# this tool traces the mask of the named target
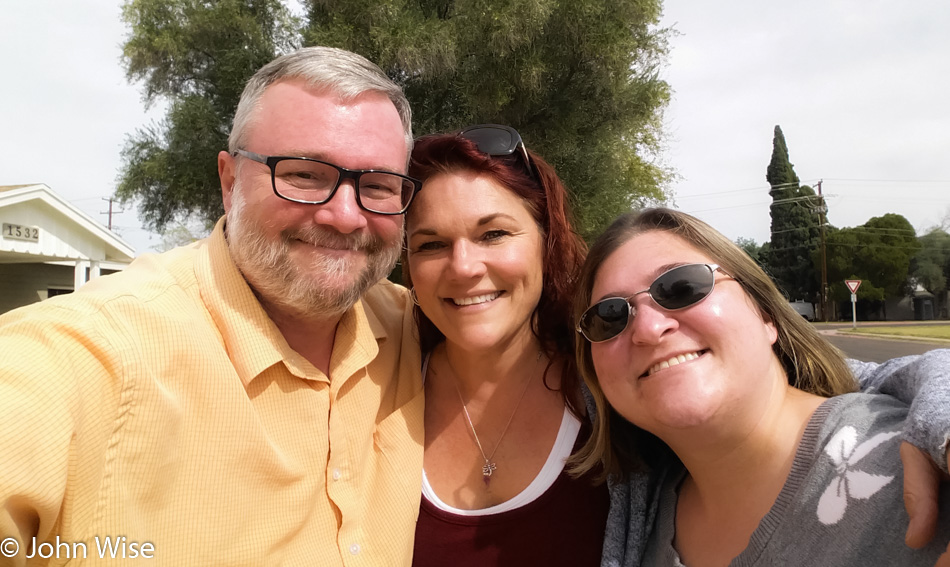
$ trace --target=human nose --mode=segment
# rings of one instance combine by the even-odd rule
[[[357,203],[356,187],[353,180],[344,179],[328,202],[318,205],[311,205],[315,207],[314,215],[315,221],[319,224],[332,227],[342,234],[349,234],[367,226],[367,212],[362,210]]]
[[[468,279],[481,276],[485,271],[485,265],[476,247],[465,241],[458,241],[453,245],[450,260],[450,274],[460,279]]]
[[[630,333],[628,338],[635,344],[648,345],[656,345],[662,340],[664,336],[678,328],[678,321],[670,312],[660,307],[646,293],[629,301],[633,310],[634,314],[628,324],[626,332]]]

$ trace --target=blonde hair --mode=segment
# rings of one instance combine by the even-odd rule
[[[592,246],[580,275],[574,307],[575,322],[589,306],[594,283],[603,262],[621,246],[637,235],[651,231],[667,232],[676,236],[720,265],[723,271],[735,279],[764,316],[773,322],[779,335],[772,348],[785,371],[790,385],[803,391],[826,397],[856,391],[857,384],[840,351],[821,337],[813,327],[792,309],[787,299],[770,278],[743,250],[709,225],[685,213],[665,208],[655,208],[625,214],[614,221]],[[591,437],[569,462],[572,473],[580,474],[603,466],[603,475],[618,474],[654,463],[659,451],[669,451],[657,438],[627,422],[609,405],[600,386],[594,369],[590,343],[578,335],[575,341],[577,365],[596,403],[596,416]]]

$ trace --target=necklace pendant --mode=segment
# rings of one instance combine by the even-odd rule
[[[482,468],[483,478],[484,484],[488,485],[491,477],[493,473],[497,468],[495,463],[490,461],[486,460]]]

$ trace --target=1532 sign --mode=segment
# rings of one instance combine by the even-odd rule
[[[2,223],[2,236],[5,238],[29,241],[34,242],[38,242],[39,234],[39,227],[31,227],[8,223]]]

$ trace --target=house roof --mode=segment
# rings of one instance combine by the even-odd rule
[[[106,257],[94,259],[125,264],[131,262],[135,254],[134,248],[114,233],[57,194],[44,184],[0,185],[0,212],[5,208],[27,203],[41,207],[44,215],[56,217],[61,226],[73,237],[100,243]],[[57,256],[44,253],[41,261],[60,259],[77,259],[70,255]],[[0,261],[11,261],[16,252],[0,250]]]

